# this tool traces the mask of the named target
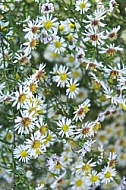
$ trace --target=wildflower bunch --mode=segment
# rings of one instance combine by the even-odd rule
[[[3,182],[2,187],[9,185],[10,189],[25,189],[29,190],[52,189],[61,189],[82,190],[95,189],[98,187],[105,189],[109,188],[124,189],[126,184],[124,167],[125,169],[126,162],[125,119],[126,103],[125,99],[126,79],[126,70],[124,57],[125,53],[124,48],[125,45],[120,46],[119,35],[120,35],[122,16],[117,16],[117,23],[113,22],[115,18],[115,12],[118,13],[118,5],[115,1],[99,2],[91,0],[59,1],[50,1],[28,0],[26,1],[2,2],[0,5],[2,12],[0,16],[0,39],[1,49],[0,56],[1,60],[0,67],[1,71],[0,76],[0,111],[1,117],[0,121],[1,163],[1,178]]]

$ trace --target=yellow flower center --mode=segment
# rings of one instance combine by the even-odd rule
[[[100,141],[105,142],[106,140],[106,136],[105,135],[101,135],[100,137]]]
[[[48,135],[46,139],[47,141],[51,141],[52,139],[52,135],[50,135],[52,134]]]
[[[52,28],[53,25],[51,21],[49,20],[44,23],[44,27],[48,30]]]
[[[89,110],[88,106],[85,106],[83,109],[83,113],[86,114]]]
[[[31,121],[28,117],[24,117],[26,118],[23,118],[21,122],[24,127],[28,127],[31,123]]]
[[[112,153],[115,153],[116,151],[115,147],[112,147],[108,150]]]
[[[30,91],[30,92],[35,93],[37,89],[37,88],[36,84],[32,83],[31,83],[29,87]]]
[[[29,113],[32,113],[32,111],[35,115],[37,112],[37,108],[36,107],[32,107],[29,109]]]
[[[99,90],[101,86],[102,85],[98,82],[94,80],[92,81],[93,87],[95,90]]]
[[[61,169],[61,167],[62,167],[60,163],[57,163],[55,166],[56,169]]]
[[[64,125],[63,124],[62,129],[64,132],[68,132],[69,128],[69,126],[68,125]]]
[[[72,72],[74,78],[78,78],[80,75],[80,73],[79,72],[75,70],[75,71]]]
[[[43,126],[45,125],[41,126],[39,130],[41,134],[45,135],[48,129],[47,130],[47,126]]]
[[[121,104],[121,107],[123,111],[126,111],[126,104]]]
[[[126,157],[123,153],[120,157],[121,160],[126,160]]]
[[[53,51],[51,55],[53,59],[56,59],[58,56],[58,54],[54,52]]]
[[[18,102],[23,103],[24,103],[24,102],[26,99],[26,94],[20,94],[18,98]]]
[[[74,92],[76,89],[76,88],[75,84],[71,84],[70,87],[70,92]]]
[[[69,26],[72,30],[73,29],[75,28],[75,24],[74,23],[70,23]]]
[[[42,153],[38,148],[36,151],[36,152],[38,156]]]
[[[61,48],[62,45],[60,41],[56,41],[58,42],[55,42],[55,47],[57,48]]]
[[[111,177],[111,173],[109,171],[105,174],[105,178],[110,178]]]
[[[94,133],[95,132],[96,132],[101,128],[101,124],[97,123],[93,126]]]
[[[82,170],[85,171],[89,171],[91,168],[92,167],[88,164],[84,164],[86,165],[82,166]]]
[[[69,62],[73,63],[75,60],[76,59],[72,56],[69,56]]]
[[[35,140],[32,145],[33,150],[34,149],[36,149],[40,148],[41,144],[39,140]]]
[[[60,73],[60,79],[61,81],[65,81],[67,78],[67,74],[66,73],[62,73],[61,75]]]
[[[38,41],[36,39],[32,39],[32,41],[30,43],[30,47],[33,49],[35,49],[36,45],[37,47]]]
[[[33,28],[31,29],[33,34],[37,33],[39,29],[38,27],[34,26],[35,27],[31,27]]]
[[[98,176],[92,176],[90,180],[92,180],[90,181],[94,183],[98,180]]]
[[[64,26],[62,25],[60,25],[59,28],[60,31],[63,31],[64,30]]]
[[[67,34],[67,39],[70,41],[74,40],[73,39],[73,37],[70,33],[68,36]]]
[[[81,187],[83,184],[82,180],[77,180],[76,182],[76,186],[79,187]]]
[[[11,141],[13,137],[13,136],[11,133],[7,133],[6,135],[6,139],[7,141]]]
[[[79,5],[81,9],[85,9],[86,8],[86,4],[82,2],[83,3],[79,3],[81,4]]]
[[[23,150],[20,152],[20,156],[23,158],[26,158],[28,155],[27,151]]]

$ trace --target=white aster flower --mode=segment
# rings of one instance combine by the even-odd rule
[[[98,45],[104,44],[104,40],[107,38],[104,34],[104,30],[103,32],[97,32],[99,31],[95,28],[90,27],[87,32],[86,30],[83,34],[85,37],[83,39],[84,42],[88,42],[88,41],[92,43],[92,45],[96,47]]]
[[[23,43],[24,46],[26,46],[26,48],[24,48],[25,55],[29,55],[33,49],[34,50],[35,50],[37,45],[38,45],[39,41],[38,39],[38,35],[36,34],[31,33],[27,33],[27,42]]]
[[[83,139],[87,137],[90,137],[94,135],[93,126],[94,125],[92,121],[91,123],[89,122],[84,123],[86,124],[82,124],[81,128],[77,129],[79,128],[76,129],[75,136],[75,140],[78,139]]]
[[[31,157],[37,158],[37,157],[45,151],[45,147],[43,143],[44,141],[44,137],[42,135],[38,135],[38,133],[34,133],[33,135],[32,133],[30,139],[26,139],[25,144],[27,149],[30,156]]]
[[[86,23],[88,24],[84,27],[87,29],[90,27],[98,29],[97,28],[99,27],[103,27],[107,24],[102,23],[100,20],[104,20],[105,16],[106,17],[105,13],[106,13],[105,9],[101,7],[98,8],[98,9],[94,11],[93,15],[87,15],[88,20],[83,20],[84,23]]]
[[[90,102],[90,100],[88,99],[86,100],[81,104],[79,105],[78,109],[74,112],[75,116],[74,116],[73,120],[78,121],[78,120],[82,121],[84,118],[86,114],[87,113],[88,113],[90,105],[91,105]]]
[[[84,144],[82,148],[83,149],[78,150],[77,152],[82,154],[83,158],[84,157],[86,153],[91,151],[92,144],[95,142],[96,142],[96,140],[92,141],[94,140],[86,140],[88,141],[84,142]]]
[[[38,17],[37,16],[36,20],[30,21],[32,20],[28,20],[27,23],[28,26],[24,26],[26,27],[22,30],[25,32],[27,32],[25,36],[25,38],[29,38],[28,37],[31,32],[33,36],[37,34],[42,26],[42,24]]]
[[[106,167],[102,169],[102,173],[100,173],[101,183],[105,183],[106,184],[111,182],[112,180],[113,182],[113,177],[117,176],[116,175],[116,173],[115,168],[111,168],[107,166],[108,167]]]
[[[42,63],[39,65],[38,71],[37,69],[35,73],[35,74],[32,75],[33,79],[38,80],[36,81],[43,80],[45,77],[45,67],[46,65]]]
[[[88,186],[89,184],[86,177],[84,176],[79,175],[79,177],[77,174],[71,182],[71,186],[72,184],[71,190],[88,190],[86,189],[90,186]]]
[[[59,170],[62,166],[62,165],[60,157],[59,157],[55,154],[53,155],[47,160],[47,164],[46,164],[49,170],[49,171],[53,172],[51,171],[55,170],[56,166],[57,168],[58,169],[57,165],[58,167],[59,165]],[[61,166],[61,167],[60,168],[60,166]]]
[[[40,17],[42,20],[42,25],[45,30],[47,30],[47,33],[48,31],[51,35],[51,33],[55,33],[56,35],[57,32],[59,23],[57,22],[57,18],[55,17],[56,18],[52,18],[52,13],[51,15],[47,14],[45,15],[44,15]]]
[[[120,25],[114,28],[110,31],[105,30],[107,31],[106,32],[108,36],[108,38],[112,41],[117,39],[117,33],[120,29]]]
[[[15,53],[15,59],[13,63],[17,63],[18,61],[21,65],[25,66],[23,65],[28,65],[30,62],[31,56],[29,55],[25,55],[25,52],[18,52],[20,53]]]
[[[14,158],[18,159],[20,163],[20,161],[27,163],[28,162],[30,158],[26,147],[25,145],[20,145],[16,147],[13,152],[14,156]]]
[[[110,100],[111,104],[113,104],[118,105],[116,104],[120,103],[121,99],[121,95],[117,94],[117,92],[114,92],[114,90],[107,86],[103,83],[102,82],[102,86],[104,90],[103,89],[104,93],[104,94],[106,98],[106,99]]]
[[[42,4],[41,8],[40,6],[41,12],[43,14],[45,14],[54,12],[54,5],[51,3],[47,2],[43,4]]]
[[[109,11],[112,12],[113,12],[114,8],[116,7],[117,3],[115,0],[110,0],[109,5]]]
[[[27,93],[26,88],[23,88],[22,84],[21,86],[20,84],[19,88],[20,89],[15,92],[14,93],[14,98],[13,96],[12,101],[14,101],[12,105],[14,107],[16,105],[17,105],[17,109],[21,109],[19,108],[22,107],[25,101],[29,98],[30,98]]]
[[[88,3],[88,0],[77,0],[75,4],[75,9],[76,11],[80,11],[80,14],[83,14],[88,11],[88,10],[91,5],[92,4]]]
[[[73,135],[73,128],[74,128],[76,127],[71,124],[72,123],[71,119],[65,118],[66,117],[62,118],[63,119],[57,122],[58,127],[57,130],[61,130],[59,132],[59,136],[60,134],[63,138],[64,134],[66,137],[72,136],[70,135]]]
[[[36,127],[39,129],[36,131],[40,137],[40,135],[47,136],[47,133],[49,129],[48,128],[47,123],[44,122],[42,117],[38,117],[40,118],[36,121]]]
[[[109,56],[111,56],[116,55],[114,54],[118,51],[123,51],[123,48],[121,48],[118,46],[116,47],[114,43],[113,44],[107,45],[106,44],[106,48],[102,47],[99,48],[102,49],[98,52],[101,54],[105,54]]]
[[[69,78],[68,79],[68,75],[71,73],[69,72],[68,71],[69,68],[64,66],[60,65],[59,70],[57,67],[56,73],[57,75],[53,77],[53,81],[57,82],[57,86],[64,87],[65,87],[66,84]]]
[[[56,53],[60,54],[60,53],[65,51],[66,49],[67,44],[66,43],[64,39],[62,37],[60,38],[57,36],[56,35],[49,46],[52,50],[55,54]]]
[[[76,96],[79,92],[79,88],[76,86],[79,86],[79,84],[77,80],[76,79],[74,80],[70,79],[67,83],[66,87],[67,85],[66,94],[68,97],[68,98],[72,98],[72,99],[76,97]]]
[[[91,159],[86,162],[83,161],[79,163],[79,164],[75,166],[77,174],[83,173],[85,175],[89,174],[93,168],[94,167],[96,166],[96,162],[92,162],[92,159]]]
[[[96,186],[100,185],[101,181],[100,183],[100,173],[96,173],[98,172],[94,170],[93,169],[91,173],[88,173],[90,174],[86,177],[89,179],[91,185]]]
[[[24,134],[28,134],[33,131],[35,123],[35,118],[32,117],[32,113],[31,115],[27,113],[27,115],[25,112],[21,112],[22,117],[21,115],[21,117],[19,116],[16,117],[15,121],[15,125],[14,127],[15,131],[18,131],[18,134],[22,134],[20,135]]]
[[[51,147],[49,146],[54,144],[55,141],[56,143],[57,137],[54,133],[55,132],[53,132],[49,130],[48,130],[46,138],[44,140],[44,142],[43,142],[46,147]]]

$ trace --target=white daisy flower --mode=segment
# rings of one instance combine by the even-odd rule
[[[98,45],[104,44],[104,40],[107,38],[104,34],[104,30],[103,32],[98,32],[98,30],[96,28],[90,27],[87,32],[86,30],[85,33],[82,34],[85,36],[83,39],[84,42],[88,42],[88,41],[92,43],[92,45],[96,47]]]
[[[92,4],[88,3],[88,0],[77,0],[75,4],[75,9],[76,11],[80,11],[80,14],[83,14],[88,11],[88,10],[91,5]]]
[[[45,67],[46,65],[42,63],[39,65],[38,71],[37,69],[35,73],[35,74],[32,75],[33,79],[38,80],[36,81],[43,80],[45,77]]]
[[[71,186],[72,184],[71,190],[88,190],[86,189],[90,186],[88,186],[89,184],[86,177],[84,176],[78,175],[77,174],[71,182]]]
[[[33,135],[32,133],[30,139],[26,139],[25,144],[26,147],[31,158],[32,157],[36,158],[45,151],[45,147],[43,143],[44,141],[44,137],[42,135],[38,135],[38,133],[34,133]]]
[[[66,43],[64,39],[62,37],[60,38],[57,36],[55,36],[52,42],[49,46],[52,50],[52,52],[53,50],[55,54],[56,53],[60,54],[60,53],[65,51],[66,49],[67,44]]]
[[[25,38],[29,38],[28,37],[31,32],[33,35],[36,35],[39,31],[42,26],[42,24],[38,17],[37,16],[36,20],[30,21],[32,20],[28,20],[27,23],[28,26],[24,26],[26,27],[22,30],[25,32],[27,32],[25,36]]]
[[[30,159],[30,157],[28,153],[27,149],[25,145],[20,145],[16,147],[13,152],[14,156],[14,158],[18,159],[20,163],[20,161],[27,163]]]
[[[53,77],[53,81],[57,82],[57,86],[64,87],[65,87],[66,84],[69,79],[68,76],[70,73],[69,71],[68,73],[68,69],[70,68],[60,65],[59,69],[56,71],[57,75]]]
[[[94,125],[92,121],[91,123],[89,122],[84,123],[86,124],[82,124],[81,128],[77,129],[79,128],[77,128],[75,133],[76,135],[74,139],[76,140],[79,139],[83,139],[87,137],[90,137],[94,135],[93,126]]]
[[[29,55],[31,52],[31,51],[36,49],[36,47],[38,44],[39,43],[38,36],[37,34],[29,33],[27,35],[27,42],[23,43],[23,45],[27,47],[26,48],[24,47],[24,49],[25,55]]]
[[[30,98],[28,94],[27,93],[26,88],[23,88],[22,84],[21,86],[20,84],[19,88],[20,89],[15,92],[14,93],[14,97],[12,97],[13,104],[12,105],[13,107],[17,105],[17,109],[21,109],[19,108],[22,107],[25,102],[28,98]]]
[[[91,151],[92,144],[96,142],[96,140],[93,141],[92,138],[91,140],[87,140],[86,143],[85,141],[83,147],[79,150],[77,152],[82,154],[83,158],[84,157],[86,153]]]
[[[114,54],[118,51],[123,51],[123,48],[118,47],[120,46],[115,46],[114,42],[113,44],[107,45],[106,44],[106,48],[102,47],[99,48],[102,49],[98,52],[101,54],[105,54],[109,56],[111,56],[116,55]]]
[[[19,116],[16,117],[15,122],[15,126],[14,127],[15,131],[18,131],[18,134],[22,134],[20,135],[24,134],[28,134],[33,131],[35,123],[35,118],[32,117],[32,113],[31,115],[29,114],[24,113],[26,112],[21,112],[22,117],[21,115],[21,117]]]
[[[115,168],[112,168],[108,166],[102,169],[102,173],[100,173],[101,183],[105,183],[106,184],[111,182],[112,180],[113,182],[113,178],[116,176],[116,172]]]
[[[87,161],[86,162],[82,161],[78,164],[75,166],[77,174],[83,173],[85,175],[89,174],[93,168],[94,167],[98,164],[96,162],[92,162],[92,159],[91,159]]]
[[[96,28],[100,27],[104,27],[106,24],[103,23],[99,20],[104,20],[104,19],[106,16],[106,12],[104,8],[99,7],[98,9],[94,11],[93,15],[87,15],[88,20],[83,20],[84,23],[88,23],[87,24],[85,27],[87,29],[90,27]]]
[[[57,22],[57,18],[55,17],[56,18],[52,18],[52,13],[51,15],[47,14],[48,15],[44,15],[40,17],[42,20],[42,24],[43,28],[49,32],[50,33],[56,33],[57,34],[58,27],[59,23]]]
[[[78,121],[78,120],[82,121],[84,118],[86,114],[87,113],[88,113],[90,105],[91,105],[90,102],[90,100],[88,99],[86,100],[81,104],[79,105],[78,109],[74,112],[75,116],[74,116],[73,120]]]
[[[108,36],[109,40],[111,40],[112,41],[117,39],[117,33],[120,29],[120,25],[114,28],[110,31],[105,30],[107,31],[106,32]]]
[[[79,92],[79,87],[78,89],[79,84],[77,80],[76,79],[74,80],[70,79],[67,83],[66,87],[67,85],[66,94],[68,97],[68,98],[72,98],[72,99],[76,97],[76,96]]]
[[[89,172],[89,176],[88,174],[87,179],[89,179],[90,183],[90,185],[96,186],[100,185],[101,181],[100,180],[100,173],[96,173],[98,172],[94,170],[92,170],[90,174]]]
[[[41,8],[40,6],[41,12],[43,14],[45,14],[54,12],[54,5],[51,3],[47,2],[43,4],[42,4]]]
[[[66,117],[62,118],[63,119],[57,122],[58,127],[57,130],[59,130],[59,136],[60,134],[63,138],[64,134],[68,139],[69,137],[69,136],[73,135],[73,128],[74,128],[76,127],[71,124],[72,123],[71,119],[65,118]]]

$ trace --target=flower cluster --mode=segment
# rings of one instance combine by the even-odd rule
[[[118,13],[118,5],[115,0],[111,0],[106,3],[89,0],[77,0],[73,1],[69,0],[46,1],[32,0],[7,2],[1,1],[0,6],[3,15],[0,15],[0,43],[1,47],[0,58],[0,67],[1,71],[0,78],[0,112],[1,116],[0,123],[1,170],[0,178],[2,182],[1,186],[4,190],[8,184],[14,190],[23,188],[28,190],[55,189],[85,190],[101,188],[106,189],[125,189],[126,185],[125,173],[124,169],[126,165],[125,117],[126,105],[126,73],[124,44],[120,46],[119,39],[122,17],[116,15],[117,23],[115,22],[115,12]]]

